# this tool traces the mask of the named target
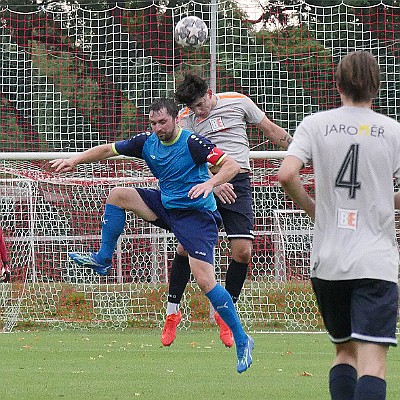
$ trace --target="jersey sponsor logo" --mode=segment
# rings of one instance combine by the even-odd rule
[[[224,123],[223,122],[222,117],[218,117],[210,119],[210,125],[213,132],[219,131],[225,129]]]
[[[354,210],[344,209],[339,208],[337,214],[337,224],[338,228],[343,229],[345,229],[356,230],[357,228],[358,210]]]
[[[380,126],[375,126],[363,125],[357,126],[341,124],[334,124],[330,125],[325,125],[325,132],[324,136],[327,136],[331,134],[343,134],[353,136],[357,135],[361,136],[380,137],[384,138],[384,127]]]

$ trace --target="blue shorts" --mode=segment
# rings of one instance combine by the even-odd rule
[[[237,196],[235,203],[231,204],[223,204],[216,195],[215,197],[218,209],[221,215],[225,231],[229,239],[242,238],[253,240],[254,238],[254,214],[252,206],[252,193],[249,173],[239,173],[229,182],[233,184],[235,193]]]
[[[396,331],[398,316],[398,288],[397,283],[373,279],[364,279],[333,281],[322,280],[317,278],[312,278],[311,280],[321,314],[326,328],[333,343],[337,344],[352,340],[357,340],[385,345],[397,346]]]
[[[190,209],[165,209],[161,201],[161,194],[159,190],[151,189],[135,188],[146,204],[157,216],[157,221],[148,221],[157,226],[172,232],[190,256],[213,265],[214,263],[214,249],[218,239],[218,229],[221,222],[221,217],[218,211],[214,211]]]

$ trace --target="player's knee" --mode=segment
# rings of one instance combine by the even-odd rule
[[[119,205],[115,203],[119,203],[125,198],[124,189],[126,188],[118,187],[114,187],[110,192],[107,199],[107,202],[116,205]]]
[[[137,198],[141,198],[137,192],[136,189],[132,188],[120,187],[114,187],[110,192],[107,198],[107,203],[126,209],[130,209],[137,201]]]
[[[188,254],[186,250],[184,248],[179,242],[176,248],[176,251],[179,256],[186,257],[188,256]]]
[[[251,249],[244,248],[234,254],[233,255],[233,259],[237,262],[247,264],[251,261],[252,252]]]

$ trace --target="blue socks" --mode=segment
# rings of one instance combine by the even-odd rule
[[[214,308],[218,313],[231,330],[237,347],[243,345],[247,344],[247,336],[243,329],[231,297],[227,291],[221,285],[217,283],[215,287],[209,291],[206,295],[210,301]]]
[[[99,250],[95,255],[96,260],[100,263],[106,265],[110,265],[111,263],[112,257],[119,238],[124,229],[126,220],[126,214],[125,210],[117,206],[110,204],[106,204],[102,224],[102,239],[101,246]]]
[[[329,388],[332,400],[353,400],[356,387],[357,383],[357,373],[356,369],[352,366],[347,364],[338,364],[331,368],[329,376]]]

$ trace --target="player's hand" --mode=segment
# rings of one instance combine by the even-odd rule
[[[203,194],[203,198],[206,198],[213,190],[213,184],[209,182],[211,181],[206,181],[206,182],[199,184],[196,185],[191,188],[188,193],[188,198],[193,199],[197,198]]]
[[[237,196],[234,191],[234,186],[230,183],[224,183],[214,188],[214,194],[220,199],[223,204],[231,204],[235,202],[237,197]]]
[[[2,266],[1,269],[0,279],[0,283],[9,283],[11,279],[11,275],[8,267],[6,267]]]
[[[75,166],[73,161],[70,159],[56,159],[48,162],[51,168],[55,170],[55,172],[68,172],[73,171]]]

